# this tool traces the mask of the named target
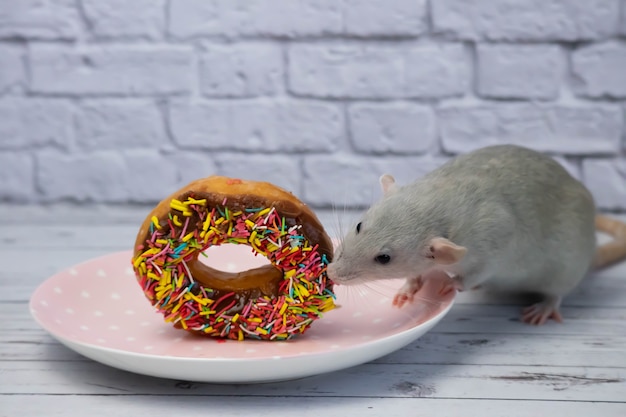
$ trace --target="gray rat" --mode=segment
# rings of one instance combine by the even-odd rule
[[[406,278],[406,282],[395,296],[393,303],[399,307],[412,300],[423,284],[422,278],[427,272],[435,270],[446,272],[452,279],[441,292],[469,289],[480,286],[489,287],[499,290],[540,293],[544,300],[522,310],[522,321],[533,324],[542,324],[550,318],[562,322],[559,308],[562,298],[576,287],[592,266],[602,267],[626,257],[626,224],[598,215],[591,193],[552,158],[539,152],[513,145],[497,145],[487,147],[456,157],[415,182],[399,188],[390,174],[380,177],[384,197],[369,208],[355,227],[343,238],[328,269],[328,275],[336,284],[351,285],[381,279]],[[596,228],[615,235],[616,240],[596,250]]]

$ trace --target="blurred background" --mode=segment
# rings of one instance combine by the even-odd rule
[[[600,209],[626,213],[626,0],[48,0],[0,0],[0,199],[5,208],[150,206],[193,179],[214,174],[270,181],[290,190],[319,211],[359,211],[378,198],[378,177],[388,171],[403,184],[424,174],[454,155],[495,143],[516,143],[551,154],[592,190]]]

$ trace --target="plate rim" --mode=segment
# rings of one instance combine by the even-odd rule
[[[65,337],[52,330],[41,321],[34,304],[36,295],[47,285],[58,276],[67,273],[72,269],[113,256],[131,255],[132,251],[128,250],[121,250],[112,252],[85,260],[62,269],[53,274],[40,283],[31,294],[28,305],[30,315],[38,325],[60,343],[82,356],[111,367],[139,374],[168,378],[173,378],[155,373],[141,372],[109,364],[77,350],[70,345],[78,346],[83,350],[89,350],[94,352],[98,355],[109,355],[121,358],[136,358],[143,361],[166,361],[170,363],[196,363],[202,366],[214,364],[236,363],[249,364],[261,363],[270,360],[278,362],[285,361],[323,358],[330,353],[340,353],[347,354],[354,351],[366,351],[376,345],[395,346],[390,350],[386,348],[385,353],[372,354],[366,361],[360,360],[347,366],[334,367],[334,371],[345,369],[374,360],[401,349],[416,340],[435,326],[446,316],[456,302],[456,296],[452,296],[449,300],[442,302],[443,308],[428,320],[414,325],[407,329],[379,338],[363,341],[351,347],[307,353],[298,355],[281,356],[277,359],[267,356],[247,358],[219,357],[196,357],[167,355],[132,351],[90,343]],[[189,379],[209,383],[213,382],[246,383],[250,380],[210,379]],[[249,340],[246,342],[263,343],[297,343],[297,338],[287,341],[263,341]],[[308,377],[333,371],[333,370],[307,374],[302,377]],[[392,343],[398,339],[406,339],[402,344]],[[271,378],[253,382],[270,382],[275,380]],[[227,341],[225,343],[245,343],[246,341]],[[301,377],[289,377],[281,380],[289,380],[296,379]],[[419,333],[424,327],[428,328],[419,335],[413,333]]]

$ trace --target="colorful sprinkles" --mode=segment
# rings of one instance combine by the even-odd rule
[[[247,338],[267,340],[286,340],[303,333],[318,317],[335,307],[332,286],[326,275],[326,268],[329,262],[325,255],[320,255],[317,245],[312,246],[301,232],[302,225],[289,225],[274,207],[237,210],[230,209],[225,198],[220,205],[209,207],[206,199],[189,196],[185,201],[171,200],[168,218],[164,220],[152,216],[148,237],[132,261],[138,280],[146,296],[164,317],[166,321],[188,330],[216,337],[240,340]],[[263,296],[247,299],[240,294],[204,287],[194,280],[188,264],[208,247],[222,244],[242,244],[250,246],[255,254],[263,255],[283,272],[276,297]]]

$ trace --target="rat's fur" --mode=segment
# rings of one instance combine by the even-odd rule
[[[395,278],[408,278],[401,292],[400,306],[419,289],[421,276],[430,269],[440,269],[458,277],[454,288],[471,288],[481,285],[509,291],[537,292],[543,295],[546,300],[527,311],[526,321],[542,323],[549,317],[560,319],[558,308],[561,298],[577,286],[593,263],[596,245],[594,201],[589,191],[559,164],[544,154],[521,147],[509,145],[499,145],[484,148],[455,158],[419,180],[403,187],[395,188],[392,177],[386,176],[381,179],[386,195],[368,210],[362,218],[359,233],[354,229],[344,237],[329,268],[329,277],[339,284],[352,284],[366,281]],[[438,239],[466,252],[458,252],[455,263],[441,262],[433,245]],[[626,243],[622,243],[613,250],[612,262],[626,255]],[[391,260],[384,265],[374,259],[381,254],[390,256]],[[444,245],[444,253],[451,248]]]

